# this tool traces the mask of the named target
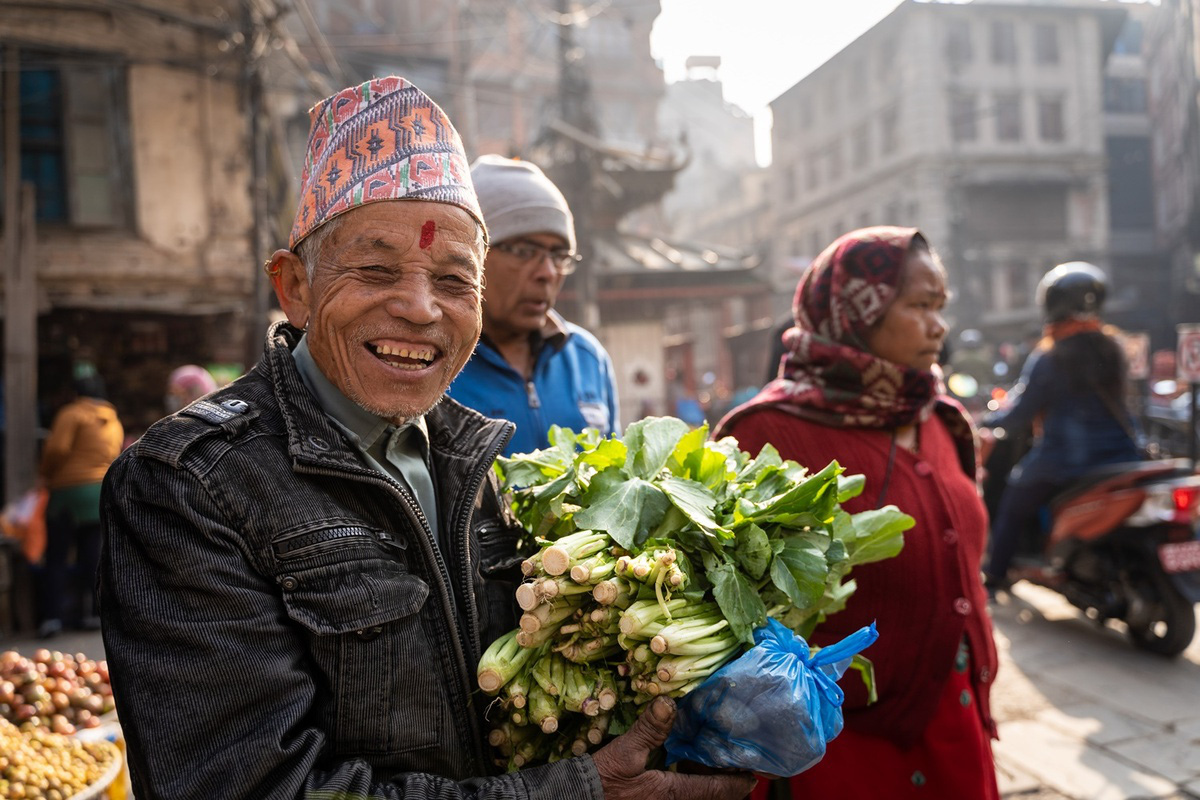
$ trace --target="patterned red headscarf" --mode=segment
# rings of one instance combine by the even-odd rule
[[[891,429],[926,419],[935,409],[944,418],[959,445],[960,457],[974,476],[974,444],[970,424],[959,405],[940,396],[939,374],[902,365],[874,356],[866,344],[871,329],[881,320],[897,294],[908,254],[915,240],[925,241],[918,229],[882,226],[855,230],[838,238],[813,261],[800,279],[793,304],[796,325],[784,334],[785,353],[778,378],[766,385],[754,399],[730,412],[717,426],[713,435],[721,437],[735,419],[753,408],[767,405],[828,426]]]

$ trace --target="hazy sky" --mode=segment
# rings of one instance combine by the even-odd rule
[[[718,75],[723,85],[726,99],[753,114],[886,16],[899,4],[899,0],[661,0],[662,12],[655,23],[651,37],[651,51],[662,63],[668,83],[685,78],[684,62],[689,55],[719,55],[723,61]]]
[[[668,83],[685,78],[685,61],[689,55],[717,55],[723,59],[718,75],[723,85],[725,98],[755,116],[759,161],[764,164],[769,158],[769,103],[893,11],[902,0],[661,0],[662,11],[651,33],[651,52],[661,61]]]

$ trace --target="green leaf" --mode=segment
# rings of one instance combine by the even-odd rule
[[[594,477],[589,493],[592,499],[589,505],[574,515],[574,523],[578,528],[605,531],[620,545],[629,551],[638,547],[661,521],[670,506],[667,496],[656,486],[638,478],[624,479],[617,470],[611,469]]]
[[[843,470],[835,460],[819,472],[810,476],[784,493],[761,505],[759,509],[752,517],[754,522],[770,521],[775,514],[793,514],[813,510],[815,504],[821,494],[834,484],[837,476]]]
[[[866,480],[864,475],[838,475],[838,482],[837,503],[843,503],[860,495],[864,489]]]
[[[869,705],[877,702],[878,698],[876,683],[874,666],[872,661],[860,653],[853,656],[850,667],[858,672],[868,692],[867,703]]]
[[[849,564],[853,566],[874,562],[896,556],[903,548],[903,532],[912,528],[916,521],[910,516],[889,505],[879,509],[865,511],[851,516],[854,530],[853,538],[843,540],[847,550]]]
[[[783,540],[783,547],[778,550],[771,564],[771,578],[774,585],[785,593],[795,606],[805,608],[817,605],[825,594],[828,569],[825,553],[812,539],[804,536],[793,536]]]
[[[667,476],[658,483],[675,507],[681,511],[692,523],[705,530],[716,533],[724,538],[728,538],[732,535],[711,516],[716,504],[716,498],[709,489],[702,484],[683,478]]]
[[[765,531],[757,525],[751,524],[735,531],[736,543],[734,549],[734,557],[737,562],[750,577],[757,581],[763,577],[772,558],[772,546]]]
[[[737,476],[738,482],[747,482],[756,481],[759,474],[769,467],[779,467],[783,465],[783,460],[776,449],[768,443],[763,445],[758,455],[746,463]]]
[[[597,444],[594,449],[585,452],[579,457],[578,461],[595,467],[599,472],[614,466],[623,466],[627,458],[627,445],[619,439],[607,439]]]
[[[682,477],[690,477],[695,479],[688,466],[689,459],[702,450],[708,434],[708,428],[706,424],[690,431],[681,438],[671,454],[667,465],[673,474]]]
[[[656,477],[663,468],[681,439],[690,429],[684,421],[671,417],[649,417],[632,424],[626,430],[624,440],[628,451],[626,465],[626,470],[635,478],[650,479]]]
[[[718,604],[732,631],[738,639],[749,643],[753,642],[752,630],[766,622],[766,608],[756,589],[742,572],[736,566],[728,563],[708,572],[708,578],[712,581],[714,598]]]

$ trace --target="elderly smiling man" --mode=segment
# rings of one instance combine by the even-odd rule
[[[105,644],[138,800],[309,798],[736,798],[750,790],[747,776],[696,776],[645,770],[647,752],[665,739],[674,706],[658,700],[630,731],[591,755],[499,776],[485,750],[484,699],[474,688],[474,666],[484,646],[513,625],[514,530],[505,523],[489,469],[513,427],[465,409],[442,395],[473,350],[480,332],[480,293],[486,234],[458,136],[441,110],[416,87],[390,77],[345,90],[315,106],[299,209],[289,249],[275,252],[267,267],[287,321],[270,329],[263,358],[245,377],[154,425],[109,471],[102,494],[106,541],[100,578]]]

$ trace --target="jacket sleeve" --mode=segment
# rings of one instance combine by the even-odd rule
[[[1004,428],[1021,429],[1028,428],[1037,416],[1046,406],[1051,398],[1052,385],[1054,376],[1052,359],[1045,353],[1039,353],[1030,357],[1025,366],[1018,384],[1010,393],[1005,406],[984,418],[983,425],[992,428]]]
[[[79,420],[68,405],[57,413],[51,425],[50,431],[42,447],[42,455],[39,468],[39,475],[44,480],[50,479],[70,454],[76,435]]]
[[[314,724],[310,712],[320,688],[308,668],[304,642],[289,626],[275,587],[255,565],[256,554],[248,551],[226,521],[232,518],[193,476],[181,469],[127,453],[110,468],[103,485],[102,512],[106,535],[99,580],[104,639],[117,706],[126,739],[134,791],[139,800],[219,800],[353,797],[392,798],[477,798],[481,800],[537,800],[567,797],[600,798],[603,791],[589,755],[509,775],[456,782],[433,774],[406,773],[383,782],[362,760],[331,761],[324,731]]]
[[[619,410],[619,401],[614,367],[611,358],[606,350],[601,349],[602,378],[607,388],[609,418],[611,422],[612,434],[621,435],[621,428]]]

